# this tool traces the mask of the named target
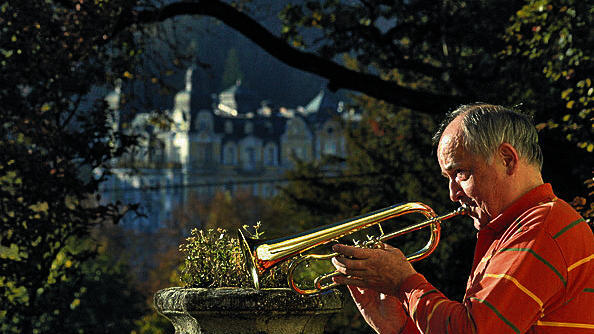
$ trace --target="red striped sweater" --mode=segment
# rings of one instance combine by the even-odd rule
[[[435,288],[419,273],[410,277],[401,285],[400,298],[411,317],[403,333],[465,333],[577,333],[594,333],[594,237],[590,228],[581,216],[568,204],[555,196],[549,184],[544,184],[530,191],[479,231],[472,270],[463,302],[451,301]]]

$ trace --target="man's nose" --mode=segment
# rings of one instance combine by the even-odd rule
[[[462,189],[458,183],[450,179],[449,184],[449,190],[450,200],[453,202],[457,202],[462,198],[463,194],[463,193]]]

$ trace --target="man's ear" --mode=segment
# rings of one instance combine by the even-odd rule
[[[498,149],[498,154],[501,160],[500,160],[503,164],[506,169],[506,173],[511,176],[516,170],[518,165],[519,159],[518,154],[516,150],[513,146],[508,143],[502,143]]]

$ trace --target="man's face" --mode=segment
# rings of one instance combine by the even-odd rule
[[[471,153],[464,147],[462,134],[459,128],[459,123],[455,120],[444,132],[438,145],[437,156],[443,176],[447,178],[449,182],[450,199],[454,202],[467,205],[471,210],[470,216],[473,218],[475,227],[479,229],[500,213],[504,208],[503,198],[504,186],[505,169],[492,158],[493,162],[489,163],[482,157]]]

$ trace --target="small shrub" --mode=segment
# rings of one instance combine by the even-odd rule
[[[188,287],[242,287],[246,288],[253,287],[252,280],[247,270],[240,247],[238,239],[230,236],[224,228],[203,230],[197,229],[191,230],[191,235],[186,239],[186,243],[180,245],[179,250],[184,254],[185,260],[180,275],[180,279]],[[281,265],[272,269],[261,278],[261,287],[286,287],[286,265]],[[259,225],[254,226],[255,233],[250,234],[254,237],[260,237],[263,233],[258,231]]]

